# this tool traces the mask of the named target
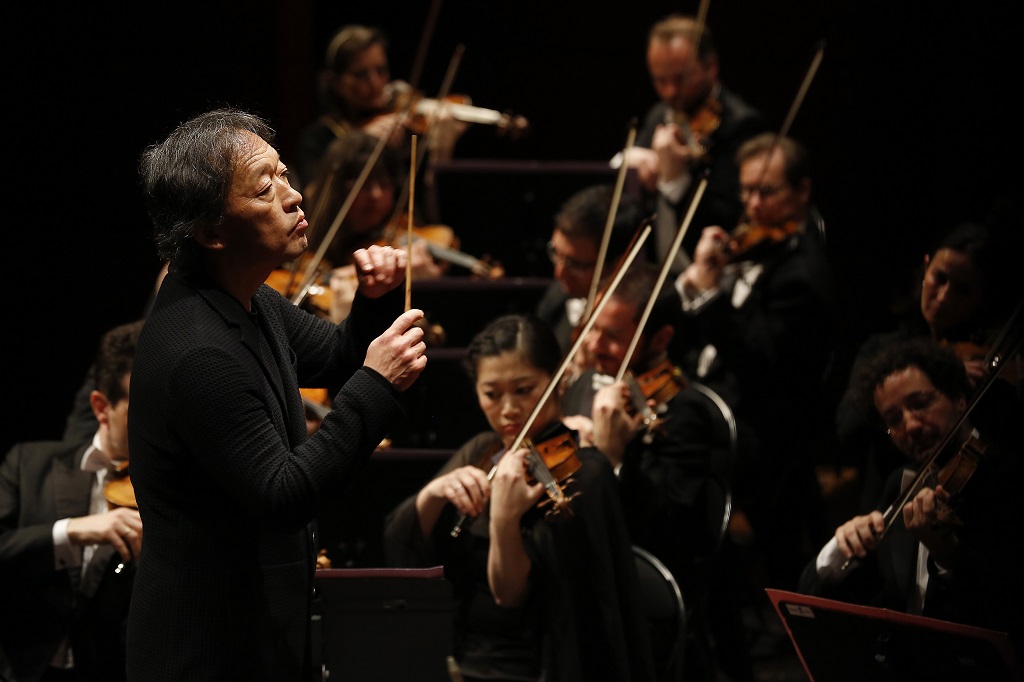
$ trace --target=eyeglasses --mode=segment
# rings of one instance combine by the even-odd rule
[[[881,415],[882,421],[887,430],[887,434],[891,435],[902,432],[905,427],[905,414],[908,412],[919,420],[935,405],[938,395],[937,390],[913,392],[906,398],[902,407],[898,407],[888,411]]]
[[[586,263],[558,254],[552,242],[548,242],[546,246],[546,251],[549,259],[555,265],[560,264],[564,267],[579,272],[584,272],[594,268],[597,262]]]
[[[763,199],[771,197],[783,191],[786,187],[782,185],[764,185],[760,186],[741,186],[739,192],[739,197],[742,202],[746,203],[755,192]]]

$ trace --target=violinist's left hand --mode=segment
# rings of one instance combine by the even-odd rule
[[[623,162],[629,167],[636,169],[638,179],[643,187],[648,191],[653,192],[657,190],[658,174],[658,154],[651,149],[635,146],[625,150]]]
[[[535,505],[544,493],[544,487],[542,483],[530,484],[527,479],[526,456],[528,451],[525,447],[516,451],[507,453],[500,460],[491,485],[491,522],[502,523],[518,522],[524,513]]]
[[[935,489],[924,488],[909,502],[903,508],[903,516],[906,527],[918,540],[928,548],[931,558],[940,566],[948,569],[959,541],[953,525],[940,519],[938,512],[940,507],[949,504],[950,494],[939,484]]]
[[[693,260],[677,278],[682,287],[688,292],[695,293],[711,289],[717,287],[722,276],[727,260],[725,253],[725,248],[730,238],[729,234],[720,226],[708,226],[703,229],[699,240],[694,250]]]
[[[404,282],[407,254],[405,250],[384,246],[372,245],[364,249],[359,249],[352,254],[359,280],[358,291],[368,298],[377,298],[399,286]]]
[[[406,130],[399,119],[400,113],[386,113],[376,116],[361,127],[362,131],[378,139],[387,138],[389,147],[399,148],[406,138]]]
[[[449,263],[439,263],[435,261],[429,250],[429,246],[425,239],[415,239],[409,251],[409,257],[411,260],[411,266],[413,281],[420,279],[434,279],[442,276],[448,268]]]
[[[679,126],[672,124],[662,124],[657,127],[653,135],[651,147],[656,152],[658,161],[658,180],[662,182],[671,182],[689,171],[689,165],[692,155],[690,148],[682,142],[682,134]]]
[[[593,428],[593,441],[595,446],[604,453],[614,467],[620,465],[627,447],[639,431],[643,422],[643,416],[638,412],[629,409],[630,404],[629,389],[625,382],[619,382],[599,389],[595,395],[592,408]]]
[[[595,446],[593,438],[593,420],[583,415],[569,415],[563,417],[562,422],[568,428],[577,432],[578,441],[581,447]]]
[[[452,159],[454,146],[457,141],[468,129],[468,124],[458,120],[452,116],[448,102],[442,102],[431,118],[427,143],[434,161]]]

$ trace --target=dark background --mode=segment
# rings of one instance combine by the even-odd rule
[[[6,282],[7,408],[0,447],[21,440],[57,437],[102,331],[141,315],[159,267],[140,200],[135,164],[142,147],[165,136],[176,123],[214,105],[232,104],[266,115],[279,132],[279,146],[287,164],[301,127],[317,115],[314,80],[330,33],[345,22],[378,25],[391,37],[392,76],[408,80],[430,11],[430,4],[379,0],[371,3],[191,1],[61,7],[6,8],[4,26],[7,177]],[[836,355],[839,370],[866,334],[889,325],[893,301],[912,286],[921,258],[939,232],[961,219],[991,220],[1015,237],[1022,175],[1016,116],[1008,101],[1021,82],[1018,64],[1021,22],[1015,2],[834,2],[783,0],[771,3],[711,2],[707,22],[717,36],[723,80],[781,126],[820,41],[825,40],[825,57],[790,133],[808,145],[816,162],[815,198],[829,225],[828,238],[840,287],[843,336]],[[532,122],[532,135],[510,141],[479,125],[461,139],[455,153],[461,159],[606,160],[625,143],[627,125],[654,101],[644,62],[646,28],[669,11],[697,12],[697,2],[489,2],[450,0],[440,5],[418,85],[428,94],[436,93],[458,44],[465,47],[452,91],[470,94],[477,105],[522,114]],[[444,218],[458,231],[509,229],[500,218],[515,210],[496,176],[490,215],[466,216],[450,205]],[[563,188],[554,183],[534,197],[537,213],[566,199]],[[517,228],[547,234],[550,213]]]

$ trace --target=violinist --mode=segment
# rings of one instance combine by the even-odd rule
[[[116,326],[102,336],[92,368],[92,388],[89,398],[96,424],[92,439],[28,442],[13,445],[0,465],[0,613],[0,679],[72,679],[88,681],[125,680],[125,631],[136,560],[142,550],[143,528],[138,510],[122,507],[112,508],[103,494],[111,479],[111,466],[128,460],[127,423],[130,378],[135,348],[142,321]]]
[[[974,411],[968,411],[970,390],[964,366],[951,350],[922,337],[889,345],[858,367],[851,383],[857,400],[872,408],[877,424],[909,461],[908,469],[899,468],[892,473],[874,511],[854,517],[837,528],[834,535],[802,573],[801,592],[1010,633],[1019,659],[1022,652],[1024,584],[1019,572],[1024,558],[1024,510],[1018,501],[1024,451],[1018,423],[1012,431],[981,431],[973,420]],[[983,452],[970,476],[957,487],[942,473],[965,453],[965,444],[971,439]],[[937,465],[938,477],[928,477],[904,505],[895,505],[905,481],[916,477],[919,465],[931,461]],[[883,511],[895,504],[888,529]],[[942,507],[951,508],[957,519],[939,514]],[[948,436],[949,447],[935,454]]]
[[[586,187],[576,192],[567,199],[554,218],[554,228],[547,246],[548,256],[552,263],[554,280],[545,291],[536,307],[536,314],[553,329],[564,352],[568,351],[574,341],[573,331],[581,326],[582,318],[594,277],[602,240],[613,198],[613,187],[608,184],[599,184]],[[602,273],[612,273],[616,263],[627,250],[633,234],[641,224],[644,218],[639,200],[623,194],[613,222]]]
[[[709,571],[718,534],[717,527],[708,523],[709,486],[716,475],[723,478],[717,485],[729,486],[730,446],[715,435],[724,416],[711,397],[697,389],[671,354],[673,340],[681,319],[679,296],[668,283],[659,291],[631,358],[625,358],[658,279],[658,268],[650,263],[633,263],[601,311],[583,343],[590,366],[568,389],[562,403],[567,422],[580,430],[584,442],[591,442],[609,458],[618,476],[622,502],[631,539],[663,561],[680,584],[686,604],[696,605],[712,589]],[[721,617],[715,622],[718,662],[713,652],[688,645],[686,679],[713,680],[717,665],[736,681],[753,679],[744,643],[738,631],[738,612],[729,613],[728,605],[712,594],[712,610]],[[624,362],[642,393],[638,401],[627,382],[613,383]],[[690,621],[691,632],[708,631],[709,624]],[[645,424],[644,407],[653,411],[654,424]]]
[[[646,211],[658,214],[658,229],[655,234],[657,261],[663,262],[698,184],[694,180],[704,168],[710,170],[707,188],[693,218],[694,226],[735,225],[741,216],[735,201],[738,190],[737,169],[734,158],[740,143],[769,128],[762,114],[721,82],[719,58],[712,30],[689,16],[672,14],[653,24],[648,34],[646,58],[650,78],[659,101],[647,111],[633,147],[626,153],[625,162],[637,170],[638,178],[645,191]],[[672,273],[682,270],[692,254],[699,234],[692,230],[684,240]]]
[[[388,58],[388,39],[379,28],[352,24],[341,27],[333,35],[326,48],[324,68],[319,72],[317,88],[320,101],[321,115],[301,131],[298,152],[298,173],[303,187],[312,181],[330,143],[356,129],[379,138],[387,137],[391,146],[408,154],[409,131],[397,122],[401,95],[410,93],[411,85],[399,80],[392,80]],[[441,108],[430,132],[435,159],[450,158],[455,142],[466,129],[466,124],[455,120]]]
[[[355,250],[374,244],[389,245],[406,236],[407,214],[399,208],[396,219],[396,208],[402,181],[401,163],[395,150],[385,145],[352,203],[324,256],[324,267],[329,270],[328,285],[331,291],[330,319],[339,323],[349,312],[356,286],[355,271],[352,265],[352,255]],[[318,175],[318,182],[314,182],[305,196],[311,222],[311,253],[316,250],[338,213],[345,204],[354,185],[377,147],[377,139],[366,133],[354,131],[329,145]],[[433,258],[426,240],[414,239],[412,248],[407,249],[412,260],[413,281],[440,277],[448,271],[450,263]],[[450,228],[440,237],[446,246],[451,246],[456,238]],[[303,269],[300,260],[298,269],[300,279]]]
[[[556,374],[563,355],[550,329],[533,316],[507,315],[494,320],[471,340],[465,365],[491,430],[476,436],[459,449],[431,481],[389,514],[385,524],[385,551],[389,566],[407,567],[443,565],[455,591],[455,656],[464,680],[500,679],[513,680],[652,680],[649,644],[638,627],[635,601],[636,579],[628,536],[611,466],[601,453],[590,447],[578,448],[579,469],[561,483],[572,497],[569,508],[552,517],[546,514],[543,489],[524,469],[525,448],[508,453]],[[558,394],[552,392],[525,435],[539,445],[562,417]],[[472,520],[456,538],[450,532],[460,513]],[[487,473],[498,463],[492,481]]]
[[[806,148],[794,139],[765,133],[744,143],[737,154],[746,233],[762,236],[740,247],[741,238],[716,225],[703,229],[692,263],[676,280],[684,313],[680,345],[687,373],[714,389],[733,407],[742,439],[734,480],[734,510],[739,510],[752,527],[751,547],[755,550],[756,581],[782,589],[794,587],[803,563],[800,559],[805,533],[815,538],[828,532],[816,527],[820,494],[810,447],[816,424],[827,423],[831,411],[825,410],[824,385],[834,345],[836,317],[832,275],[811,197],[810,159]]]

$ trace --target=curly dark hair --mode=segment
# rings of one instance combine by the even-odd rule
[[[951,349],[929,338],[913,338],[890,345],[854,368],[850,383],[850,396],[856,406],[868,412],[875,412],[874,393],[886,378],[899,371],[911,367],[919,368],[938,390],[954,401],[970,394],[970,386],[964,365]]]

